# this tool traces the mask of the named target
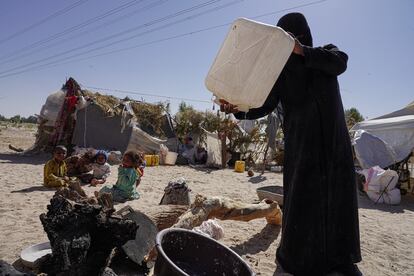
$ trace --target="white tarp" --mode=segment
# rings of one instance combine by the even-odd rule
[[[152,136],[145,132],[137,126],[133,126],[131,135],[127,149],[128,150],[137,150],[142,151],[148,153],[154,152],[155,153],[159,152],[161,144],[166,144],[167,140],[158,139],[158,138]]]
[[[374,118],[375,120],[378,119],[382,119],[396,117],[404,116],[409,115],[414,115],[414,101],[405,107],[401,109],[385,115],[379,116],[381,117]]]
[[[256,126],[256,120],[241,120],[237,123],[238,125],[238,126],[242,128],[245,132],[250,134]]]
[[[55,126],[55,121],[58,116],[64,102],[65,98],[66,92],[60,90],[56,92],[49,95],[45,103],[42,107],[40,113],[40,118],[46,121],[45,125],[48,126]]]
[[[393,149],[386,143],[381,139],[363,130],[359,130],[355,132],[353,142],[356,158],[358,159],[359,163],[362,168],[368,168],[376,166],[379,166],[383,168],[395,163],[395,157],[396,155]]]
[[[214,167],[218,168],[221,167],[222,163],[221,145],[221,141],[219,138],[217,133],[213,133],[206,131],[206,139],[205,141],[207,153],[207,160],[206,165],[210,167]]]
[[[355,131],[354,142],[354,146],[357,158],[363,168],[368,168],[378,164],[383,168],[405,159],[414,149],[414,113],[413,115],[409,115],[380,119],[370,120],[358,123],[350,131]],[[364,132],[371,134],[369,135],[363,135]],[[380,139],[383,143],[379,142]]]

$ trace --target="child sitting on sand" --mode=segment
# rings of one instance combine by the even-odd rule
[[[95,192],[95,195],[97,198],[106,193],[112,194],[112,199],[114,202],[118,202],[122,203],[128,200],[138,199],[139,195],[136,189],[137,185],[138,186],[141,175],[138,173],[138,169],[143,163],[143,159],[141,155],[133,151],[129,151],[124,154],[122,162],[118,169],[118,178],[116,184],[111,187],[106,186],[102,188],[99,192]]]
[[[108,153],[106,151],[100,150],[95,154],[94,159],[94,163],[88,165],[87,168],[93,172],[91,173],[87,173],[80,176],[81,181],[85,183],[89,183],[94,186],[105,183],[107,178],[110,174],[111,173],[110,169],[110,165],[107,162],[108,157]]]
[[[44,167],[44,186],[49,187],[63,187],[68,185],[69,179],[67,175],[67,169],[65,161],[64,161],[67,151],[66,147],[60,145],[55,147],[53,154],[53,158],[46,163]]]

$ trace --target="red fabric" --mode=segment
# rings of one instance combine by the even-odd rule
[[[68,104],[69,109],[71,109],[75,107],[77,103],[78,98],[76,97],[78,96],[70,96],[67,98]]]
[[[74,110],[77,103],[78,98],[76,97],[78,96],[69,96],[68,98],[67,96],[67,101],[68,111],[71,112]]]

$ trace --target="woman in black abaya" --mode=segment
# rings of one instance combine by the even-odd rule
[[[291,13],[282,17],[277,25],[296,38],[296,44],[292,54],[263,106],[245,113],[239,112],[234,115],[239,119],[254,119],[265,116],[274,110],[280,102],[283,109],[285,144],[284,175],[283,183],[284,189],[284,204],[281,242],[277,251],[277,260],[284,270],[295,275],[324,275],[334,271],[347,275],[361,275],[355,263],[361,261],[357,201],[353,160],[350,141],[344,117],[344,112],[338,86],[337,77],[346,70],[348,56],[332,44],[322,47],[312,47],[312,36],[305,17],[299,13]],[[226,111],[234,111],[234,106],[225,103],[223,107]]]

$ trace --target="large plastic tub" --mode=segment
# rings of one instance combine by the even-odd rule
[[[175,165],[178,155],[178,153],[169,151],[166,155],[165,158],[164,164],[167,165]]]
[[[223,99],[232,104],[237,105],[239,110],[246,111],[251,108],[257,108],[262,106],[286,63],[294,48],[294,39],[282,29],[278,27],[261,23],[243,18],[239,18],[233,23],[227,36],[209,71],[205,81],[206,87],[213,93],[217,100]]]
[[[158,233],[156,240],[156,248],[158,252],[157,260],[154,267],[154,275],[159,276],[164,276],[213,275],[240,276],[255,275],[246,262],[233,251],[227,247],[223,245],[211,238],[193,231],[175,228],[169,228]]]

